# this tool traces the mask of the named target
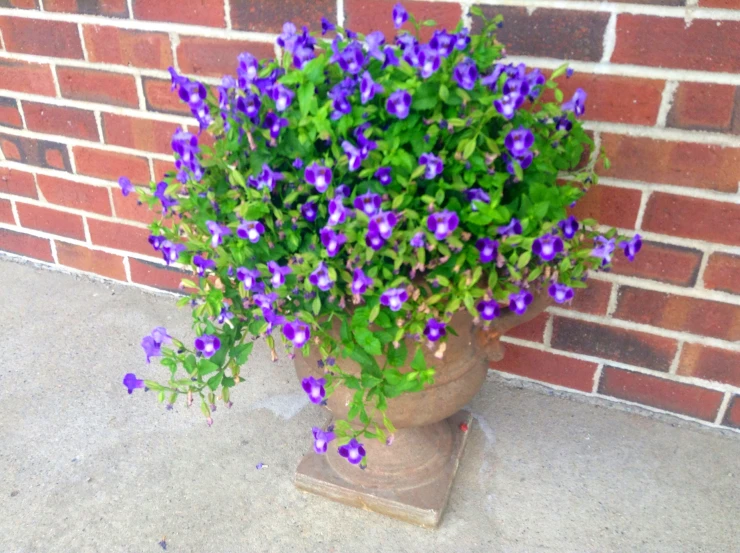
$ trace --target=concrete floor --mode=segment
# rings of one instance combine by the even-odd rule
[[[493,376],[471,406],[477,417],[443,523],[438,531],[428,531],[297,492],[291,481],[295,466],[310,446],[310,427],[326,420],[326,413],[306,401],[288,361],[270,363],[265,349],[258,348],[230,412],[220,408],[210,429],[198,409],[164,412],[152,393],[128,396],[120,381],[124,373],[163,374],[158,364],[146,366],[139,342],[154,326],[163,325],[178,335],[188,334],[189,312],[176,309],[171,298],[0,260],[0,333],[3,361],[0,367],[0,552],[157,552],[164,536],[170,552],[487,552],[740,552],[740,440],[738,436],[545,394],[514,387]]]

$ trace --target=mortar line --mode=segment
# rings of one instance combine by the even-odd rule
[[[10,200],[11,207],[11,211],[13,216],[14,222],[16,226],[21,227],[20,219],[15,200]]]
[[[146,112],[147,106],[146,101],[146,97],[144,92],[142,78],[141,74],[135,74],[134,78],[137,94],[139,105],[139,109]]]
[[[675,375],[677,374],[678,368],[680,363],[680,359],[682,354],[684,343],[683,341],[679,341],[675,354],[668,371],[668,374]]]
[[[156,179],[154,165],[152,157],[148,158],[148,163],[150,175],[150,179],[151,181],[155,181]]]
[[[85,238],[85,240],[89,246],[90,244],[91,246],[92,242],[89,227],[86,216],[82,216],[84,234]]]
[[[224,0],[224,12],[225,26],[227,30],[231,30],[232,28],[231,12],[230,5],[230,0]]]
[[[643,191],[640,198],[640,202],[635,222],[635,230],[641,230],[644,219],[644,217],[650,197],[652,196],[651,191]]]
[[[17,108],[19,112],[22,121],[22,125],[24,129],[28,129],[24,109],[21,100],[17,99],[16,100]]]
[[[721,201],[740,202],[740,195],[732,192],[722,192],[713,190],[696,188],[667,184],[654,184],[645,182],[624,180],[607,177],[599,177],[599,185],[610,186],[627,189],[640,190],[650,193],[657,192],[669,193],[670,194],[714,201]]]
[[[116,219],[118,218],[116,210],[115,203],[113,197],[113,191],[112,187],[107,187],[109,202],[110,207],[111,209],[111,213],[113,218]]]
[[[593,382],[592,393],[597,395],[601,376],[603,371],[604,363],[599,363],[596,368],[593,378]]]
[[[609,63],[613,54],[616,45],[617,37],[617,33],[616,29],[617,25],[617,18],[618,16],[616,12],[612,12],[610,16],[605,29],[603,38],[601,63]]]
[[[127,0],[127,5],[129,17],[127,18],[130,20],[134,20],[133,0]]]
[[[57,73],[56,68],[56,63],[49,63],[53,82],[57,98],[62,98],[61,90]]]
[[[728,390],[725,394],[718,410],[717,416],[715,419],[714,424],[721,425],[726,415],[733,393]]]
[[[179,59],[177,53],[177,48],[180,42],[179,35],[172,32],[168,34],[172,56],[173,62],[173,66],[178,73],[180,73]]]
[[[679,84],[677,80],[667,80],[661,96],[661,101],[656,121],[656,126],[658,127],[665,128],[667,123],[667,119],[672,107],[677,89]]]
[[[609,318],[611,318],[616,310],[618,302],[619,292],[620,285],[617,283],[613,283],[610,292],[607,309],[606,316]]]
[[[105,143],[101,112],[98,110],[93,111],[93,112],[99,137],[99,142],[103,144]]]
[[[337,0],[337,23],[340,27],[344,27],[345,21],[344,4],[344,0]]]
[[[703,289],[705,289],[704,277],[709,260],[710,257],[713,252],[709,251],[704,251],[702,257],[697,276],[696,287]]]
[[[72,174],[76,174],[77,173],[75,156],[74,157],[73,145],[67,142],[66,147],[68,152],[68,156],[70,164]]]
[[[549,315],[547,320],[545,326],[543,334],[543,345],[549,348],[551,345],[552,336],[553,332],[553,316]]]
[[[79,37],[80,38],[81,48],[83,53],[83,57],[86,62],[89,61],[89,55],[87,49],[83,31],[83,27],[82,23],[78,23],[77,25]]]
[[[0,30],[0,46],[3,51],[6,51],[6,48],[3,35],[2,32],[2,30]]]
[[[129,257],[124,255],[123,260],[124,269],[126,280],[129,283],[133,283],[131,276],[131,270],[130,266]]]
[[[53,260],[56,265],[60,265],[59,264],[58,254],[56,246],[55,238],[51,237],[50,240],[50,247]]]

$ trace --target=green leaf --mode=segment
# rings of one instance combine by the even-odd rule
[[[469,8],[469,12],[473,15],[480,17],[484,17],[483,13],[480,7],[476,6],[472,6]]]
[[[186,370],[189,374],[194,374],[196,367],[196,359],[193,354],[189,354],[183,361],[183,365]]]
[[[203,376],[219,370],[219,366],[216,364],[206,359],[202,358],[199,363],[198,370],[198,375]]]
[[[219,387],[222,381],[224,374],[221,370],[220,372],[210,378],[207,382],[209,388],[214,391]]]
[[[517,266],[520,270],[521,269],[527,266],[531,260],[532,255],[530,251],[525,252],[519,256],[519,258],[517,262]]]
[[[359,345],[370,354],[376,356],[382,354],[382,347],[380,341],[374,335],[372,331],[367,328],[358,328],[353,330],[354,337]]]
[[[476,140],[471,140],[466,145],[463,151],[462,155],[464,159],[468,159],[474,152],[477,146],[477,144]]]
[[[554,94],[556,102],[561,103],[563,100],[563,93],[561,89],[555,89]]]
[[[439,88],[439,96],[443,101],[447,101],[449,97],[449,90],[447,86],[443,84],[441,84]]]
[[[343,319],[340,328],[340,338],[343,344],[347,344],[351,341],[350,328],[346,320],[347,319]]]
[[[312,310],[314,314],[314,315],[318,316],[320,312],[321,308],[321,301],[319,297],[317,297],[319,296],[315,297],[312,303]]]
[[[312,98],[314,99],[315,88],[313,84],[309,82],[305,82],[298,88],[297,94],[301,116],[306,117],[310,111]]]
[[[568,68],[568,64],[566,63],[560,66],[554,70],[550,78],[552,80],[556,79],[561,76],[566,72]],[[472,13],[472,9],[471,7],[471,11]]]
[[[427,366],[423,353],[422,348],[418,347],[416,351],[413,359],[411,363],[411,368],[416,371],[420,371],[425,370]]]
[[[373,322],[378,316],[380,312],[380,304],[376,304],[372,309],[369,316],[369,322]]]
[[[254,342],[249,342],[236,347],[232,352],[232,358],[234,358],[237,364],[240,365],[244,364],[247,360],[252,351],[254,346]]]
[[[387,354],[387,360],[390,365],[394,367],[399,367],[403,366],[406,360],[408,353],[407,347],[405,341],[401,341],[398,348],[394,347],[392,343],[388,345]]]

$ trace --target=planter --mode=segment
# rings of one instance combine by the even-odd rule
[[[436,367],[435,383],[420,392],[402,395],[388,401],[388,416],[397,429],[390,446],[375,440],[364,440],[369,462],[365,471],[350,464],[331,447],[326,455],[307,454],[298,466],[295,481],[298,488],[350,505],[374,511],[426,527],[436,527],[440,522],[468,434],[459,427],[464,423],[471,427],[471,414],[460,410],[476,395],[485,380],[490,362],[503,358],[503,347],[499,338],[508,330],[535,317],[547,307],[550,299],[545,295],[537,295],[524,316],[518,316],[507,309],[485,330],[475,325],[468,311],[459,311],[449,323],[459,336],[449,335],[444,360],[436,359],[431,352],[426,351],[427,365]],[[299,378],[322,376],[323,372],[318,366],[318,352],[306,357],[296,355],[295,364]],[[340,386],[328,399],[327,406],[337,417],[345,417],[352,391]],[[360,375],[360,365],[349,359],[342,359],[342,370]],[[410,352],[413,344],[408,342]]]

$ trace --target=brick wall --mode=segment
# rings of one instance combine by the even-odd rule
[[[614,162],[601,183],[574,209],[577,216],[594,216],[607,225],[639,231],[647,242],[633,265],[619,259],[612,273],[598,275],[569,308],[557,307],[510,334],[506,359],[495,368],[514,378],[533,379],[557,387],[639,404],[717,425],[740,429],[740,22],[740,0],[616,0],[612,2],[565,0],[480,0],[488,14],[503,12],[507,21],[500,34],[512,59],[551,70],[568,58],[577,72],[566,86],[588,89],[587,125]],[[247,49],[260,56],[272,55],[272,43],[284,20],[314,25],[323,14],[361,32],[378,26],[389,35],[391,0],[0,0],[0,251],[137,285],[176,290],[182,273],[163,266],[146,242],[149,213],[112,189],[122,173],[141,184],[158,177],[170,167],[169,140],[174,128],[196,126],[170,91],[168,65],[216,84],[223,73],[233,72],[236,54]],[[411,11],[451,27],[473,1],[405,1]]]

